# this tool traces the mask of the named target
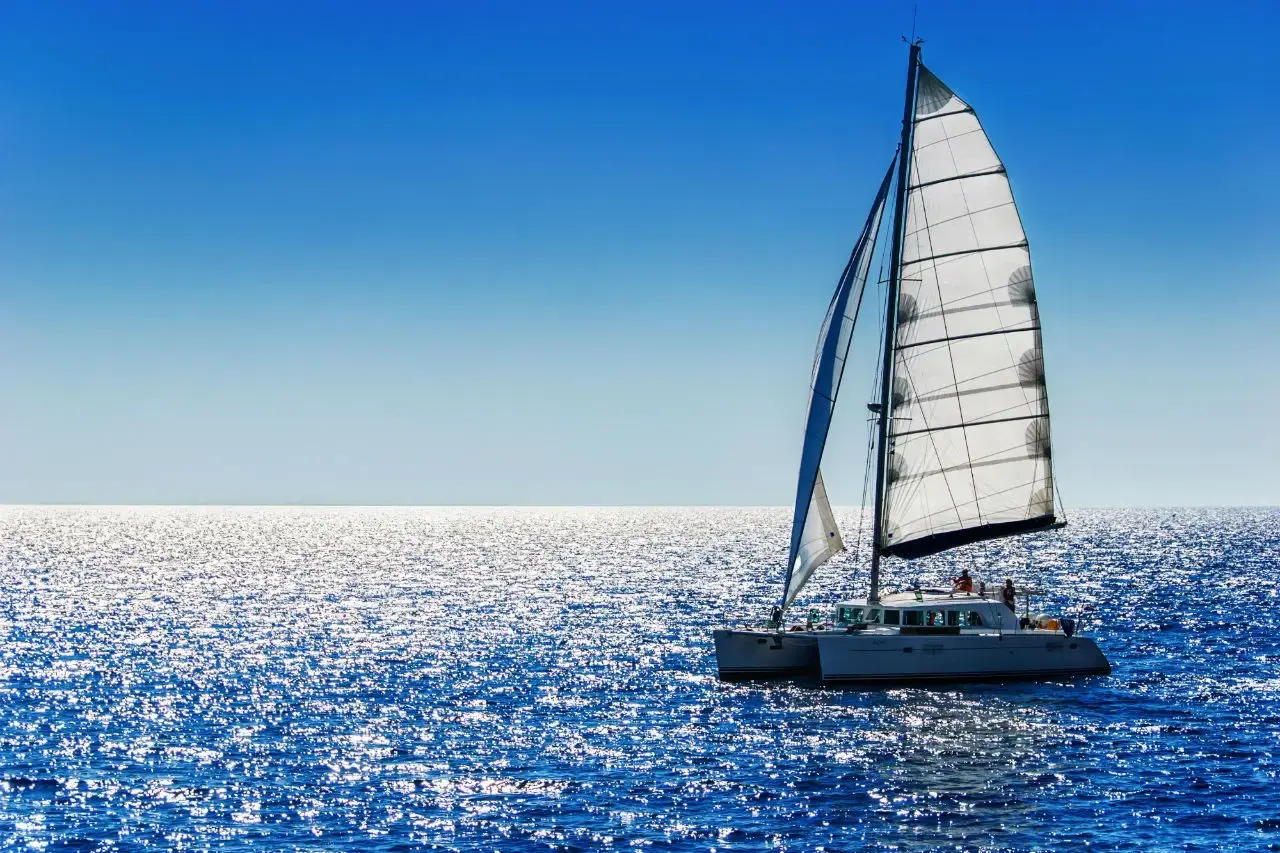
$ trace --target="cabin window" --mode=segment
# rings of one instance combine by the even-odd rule
[[[962,611],[948,610],[946,613],[946,625],[950,627],[977,627],[982,626],[983,622],[980,613],[975,611]]]
[[[862,608],[856,607],[840,607],[838,610],[838,621],[844,623],[859,624],[862,620]]]
[[[888,610],[886,609],[883,614],[883,624],[888,625],[899,625],[900,612],[896,610]]]
[[[881,616],[881,611],[878,609],[869,609],[866,611],[865,618],[866,624],[880,624]]]
[[[926,626],[945,626],[945,612],[940,610],[930,610],[926,612]]]
[[[902,625],[911,626],[920,626],[923,624],[922,613],[920,610],[907,610],[902,612]]]

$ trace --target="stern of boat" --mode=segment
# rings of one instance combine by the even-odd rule
[[[793,632],[775,632],[763,630],[746,630],[718,629],[713,632],[719,678],[726,681],[796,677],[817,675],[819,671],[817,640],[811,635]]]

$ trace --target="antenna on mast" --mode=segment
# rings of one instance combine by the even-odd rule
[[[910,46],[918,46],[924,43],[924,38],[916,38],[916,30],[918,11],[918,4],[913,4],[912,28],[910,39],[906,35],[901,36],[902,41]]]

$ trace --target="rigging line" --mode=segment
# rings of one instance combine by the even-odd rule
[[[869,419],[867,447],[864,452],[864,478],[858,532],[856,540],[855,565],[860,556],[865,518],[866,499],[869,487],[870,462],[874,439],[874,419]],[[884,291],[884,259],[882,255],[877,278],[878,294]],[[873,396],[878,392],[878,380],[880,372],[879,358],[873,364]],[[881,338],[883,333],[883,319],[880,320],[877,339]],[[877,303],[881,301],[878,295]]]
[[[1003,372],[1016,371],[1016,364],[1003,365],[983,373],[970,376],[963,380],[963,384],[968,386],[977,381]],[[941,393],[950,386],[939,386],[921,394],[917,394],[917,398],[924,396],[935,396]],[[909,358],[904,358],[904,361],[917,360],[920,356],[935,353],[935,349],[921,353],[912,353]],[[973,391],[980,391],[984,389],[966,387],[964,392],[957,391],[956,393],[967,393]]]
[[[918,151],[925,151],[930,148],[938,146],[949,140],[958,139],[981,132],[980,128],[967,130],[947,136],[925,144],[921,145]],[[965,111],[976,115],[972,109]]]
[[[1009,199],[1008,206],[1012,207],[1018,224],[1018,228],[1027,256],[1027,269],[1031,270],[1031,260],[1029,246],[1013,194],[1012,187],[1002,160],[990,140],[979,116],[974,111],[973,118],[976,129],[956,136],[960,136],[975,132],[981,134],[997,164],[995,171],[1003,176]],[[1039,331],[1040,327],[1039,320],[1038,307],[1033,300],[1029,306],[1036,332],[1035,351],[1040,353],[1043,372],[1043,351]],[[992,284],[992,274],[987,262],[988,255],[984,252],[978,256],[989,287],[989,293],[997,289]],[[1019,357],[1013,353],[1010,340],[1006,338],[1004,342],[1011,364],[1016,367]],[[1030,406],[1030,389],[1025,386],[1020,390],[1025,403]],[[999,303],[992,304],[998,322],[1003,322]],[[976,244],[981,242],[970,217],[971,228]],[[947,136],[945,139],[954,158],[954,150],[949,141],[955,137]],[[960,190],[962,197],[966,198],[961,184]]]
[[[875,418],[869,418],[867,432],[868,439],[864,457],[867,461],[864,465],[864,478],[859,510],[859,519],[855,541],[854,560],[853,569],[846,583],[847,588],[852,588],[852,583],[856,578],[857,572],[860,562],[867,513],[866,500],[870,485],[870,474],[871,468],[869,464],[870,456],[874,446],[875,428]],[[845,598],[851,597],[851,594],[845,594]]]
[[[864,476],[854,557],[854,568],[848,582],[850,590],[855,579],[860,561],[867,515],[867,497],[869,490],[877,423],[874,417],[867,420],[867,445],[864,452]],[[876,305],[884,302],[887,298],[885,293],[886,281],[884,277],[885,257],[889,250],[887,247],[882,249],[877,279],[877,292]],[[877,358],[873,360],[872,397],[878,399],[882,352],[877,347]],[[882,340],[884,335],[884,312],[876,312],[879,316],[876,340]],[[874,552],[875,543],[871,543]]]
[[[909,388],[915,385],[910,368],[909,357],[905,356],[899,359],[900,352],[897,348],[897,343],[895,339],[893,357],[900,363]],[[925,221],[925,227],[917,230],[916,248],[920,248],[919,234],[922,232],[932,252],[931,234],[928,229],[926,208],[921,202],[920,212]],[[910,489],[901,496],[908,503],[914,501],[924,478],[914,478]],[[888,451],[894,454],[893,459],[897,459],[896,448],[897,436],[891,421]],[[932,432],[928,432],[928,437],[935,456],[941,462],[942,456]],[[954,506],[955,498],[951,491],[949,480],[944,476],[943,481]],[[916,407],[927,430],[928,426],[928,417],[922,408]],[[941,291],[935,266],[934,273],[934,282],[941,300]],[[892,490],[892,484],[885,483],[886,502]],[[881,417],[889,417],[892,412],[881,412]],[[908,194],[906,203],[910,204],[910,194]],[[916,279],[917,283],[922,283],[923,279]],[[945,329],[945,313],[943,319]]]
[[[935,227],[947,224],[965,218],[970,218],[972,227],[972,217],[978,214],[992,211],[1005,207],[1014,206],[1012,201],[1004,201],[981,208],[975,209],[969,209],[967,199],[966,200],[966,211],[957,215],[948,217],[929,223],[926,227]],[[981,241],[975,233],[975,243],[981,243]],[[958,187],[963,196],[963,186]]]
[[[925,420],[925,425],[935,457],[941,462],[943,458],[935,437],[936,430],[929,429],[928,424],[923,412],[921,411],[922,420]],[[944,476],[943,481],[953,505],[957,504],[948,478]],[[910,375],[910,369],[904,360],[902,364],[904,372],[908,374],[909,387],[914,383]],[[896,446],[897,434],[890,434],[890,446],[891,452]],[[922,480],[917,480],[917,487]],[[910,497],[914,498],[914,491]]]
[[[876,357],[873,361],[872,367],[873,373],[871,387],[872,399],[879,399],[882,373],[883,352],[877,347]],[[877,304],[887,302],[886,280],[884,276],[885,258],[882,253],[877,282]],[[878,319],[876,340],[883,340],[885,333],[885,312],[876,312],[880,315]]]
[[[969,459],[969,472],[974,495],[979,495],[979,490],[976,478],[978,464],[994,464],[989,462],[984,463],[974,460],[970,444],[968,430],[962,430],[966,454]],[[987,284],[990,285],[992,280],[991,271],[987,263],[988,255],[984,253],[977,256],[982,271]],[[982,211],[970,212],[968,220],[975,243],[981,243],[981,239],[977,231],[974,219],[975,214]],[[1004,342],[1011,364],[1015,365],[1015,373],[1017,361],[1012,354],[1009,338],[1005,337]],[[965,200],[966,210],[969,206],[963,182],[957,185],[961,196]],[[1000,310],[997,305],[994,310],[997,325],[1004,325]],[[980,524],[982,521],[982,504],[975,505]],[[952,154],[953,164],[955,160],[953,147],[948,137],[948,149]],[[1018,390],[1026,402],[1026,390],[1020,384]],[[957,392],[956,401],[957,407],[962,408],[961,396]],[[1010,192],[1009,205],[1013,207],[1013,200]],[[982,137],[986,140],[986,135],[982,132]],[[996,154],[997,163],[1001,162]],[[979,122],[979,130],[981,133],[981,126]],[[1021,235],[1025,241],[1025,234]],[[948,350],[952,349],[949,343]],[[1003,164],[1000,167],[1003,172]]]
[[[893,544],[897,545],[930,535],[936,535],[936,532],[946,532],[950,530],[963,530],[976,529],[984,525],[978,525],[966,524],[959,519],[958,507],[939,510],[921,517],[920,521],[926,523],[928,531]],[[934,523],[927,520],[944,513],[956,513],[958,526],[951,528],[946,527],[935,531]],[[1036,485],[1038,481],[1031,481],[993,493],[986,497],[992,497],[1010,492],[1032,488]],[[963,506],[976,502],[976,501],[967,501]]]
[[[1013,209],[1027,254],[1027,267],[1032,276],[1032,300],[1029,305],[1029,309],[1034,315],[1034,321],[1037,327],[1035,335],[1035,349],[1040,354],[1042,379],[1044,374],[1044,355],[1042,334],[1039,328],[1040,324],[1038,303],[1035,299],[1034,284],[1034,274],[1029,243],[1012,188],[1012,183],[1006,171],[1005,180]],[[1003,168],[1003,161],[986,134],[982,121],[975,113],[974,120],[986,139],[991,151]],[[1045,413],[1048,418],[1047,395],[1047,382],[1041,381],[1041,395],[1045,402]],[[1050,457],[1047,463],[1052,477],[1052,462]],[[1010,349],[1010,359],[1014,358]]]
[[[940,514],[953,512],[961,507],[1004,494],[1032,487],[1043,481],[1039,480],[1033,480],[985,494],[952,507],[938,510],[919,517],[921,522]],[[967,529],[973,525],[963,525],[961,529]],[[901,544],[900,542],[894,544]]]
[[[1001,157],[992,144],[979,116],[975,113],[974,121],[1001,169],[1013,211],[1018,224],[1018,229],[1026,248],[1027,261],[1026,266],[1032,277],[1032,300],[1028,306],[1036,329],[1035,338],[1035,351],[1041,355],[1041,373],[1044,373],[1043,360],[1043,350],[1040,332],[1040,322],[1038,306],[1034,298],[1034,277],[1030,249],[1014,196],[1011,183]],[[1014,355],[1010,342],[1007,338],[1005,342],[1011,363],[1017,365],[1019,356]],[[989,285],[991,282],[991,275],[987,263],[987,254],[980,257]],[[1030,406],[1029,389],[1024,386],[1023,393],[1024,400]],[[1041,395],[1045,400],[1045,409],[1047,418],[1047,388]],[[1001,315],[997,306],[996,311],[997,319]]]
[[[950,137],[953,140],[958,140],[962,136],[968,136],[973,133],[977,133],[979,131],[961,131],[958,133],[952,133]],[[961,110],[957,110],[949,115],[963,115],[965,112],[977,118],[977,115],[971,105],[969,109]],[[935,145],[942,145],[943,140],[935,140],[932,142],[926,142],[921,146],[919,150],[930,149]]]

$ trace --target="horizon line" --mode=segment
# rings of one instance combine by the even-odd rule
[[[220,508],[281,509],[297,508],[336,509],[694,509],[791,509],[788,504],[640,503],[550,503],[546,504],[526,503],[456,503],[407,504],[385,503],[357,504],[327,503],[233,503],[221,502],[127,503],[71,502],[14,503],[0,502],[0,509],[35,508]],[[1104,504],[1075,507],[1072,512],[1113,509],[1280,509],[1280,504]],[[834,504],[833,509],[851,510],[855,509],[872,510],[870,505]],[[1064,514],[1064,520],[1070,521],[1070,514]]]

